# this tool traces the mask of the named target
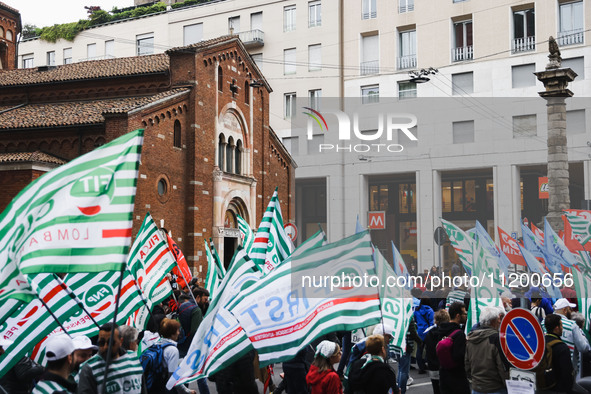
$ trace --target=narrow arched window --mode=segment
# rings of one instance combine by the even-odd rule
[[[179,120],[175,120],[174,125],[173,142],[173,146],[179,148],[181,148],[182,144],[181,140],[181,125]]]
[[[242,154],[241,156],[242,150],[242,141],[238,140],[236,145],[235,152],[235,165],[234,172],[237,174],[241,174],[241,167]]]
[[[225,138],[223,134],[220,134],[218,144],[218,166],[223,172],[225,162],[224,158],[225,154],[225,148],[226,144],[225,142]]]
[[[229,137],[228,142],[226,146],[226,166],[225,171],[229,173],[234,172],[232,171],[233,163],[233,158],[234,142],[232,137]]]
[[[248,106],[250,99],[250,86],[248,80],[246,80],[244,86],[244,101]]]
[[[218,66],[218,90],[221,92],[223,92],[223,71],[221,66]]]

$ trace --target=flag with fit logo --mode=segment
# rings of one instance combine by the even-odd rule
[[[6,289],[19,273],[13,269],[16,265],[23,274],[30,274],[45,272],[67,273],[72,272],[99,272],[119,269],[126,261],[130,243],[132,224],[132,217],[139,162],[143,138],[143,130],[135,130],[45,174],[30,184],[17,195],[0,216],[0,259],[2,266],[0,277],[0,288]],[[0,300],[11,292],[0,293]]]
[[[34,274],[28,278],[34,291],[40,296],[27,304],[23,304],[18,308],[13,310],[12,314],[6,319],[0,327],[0,337],[12,341],[0,358],[0,378],[7,372],[26,354],[39,342],[52,331],[57,328],[58,324],[47,310],[46,305],[60,322],[68,321],[74,314],[79,313],[80,309],[75,301],[69,296],[61,283],[55,279],[52,274]]]
[[[258,229],[256,237],[250,253],[250,257],[258,268],[265,274],[269,273],[290,255],[294,248],[291,240],[285,232],[284,225],[278,198],[278,192],[276,188],[269,203]]]

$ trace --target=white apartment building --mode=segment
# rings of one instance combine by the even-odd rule
[[[61,40],[53,44],[36,39],[22,41],[19,48],[19,67],[33,67],[110,56],[130,56],[157,52],[230,33],[238,32],[274,90],[270,98],[271,124],[296,159],[297,221],[301,241],[314,233],[321,222],[331,241],[353,233],[357,216],[363,225],[368,225],[368,211],[384,211],[387,229],[371,231],[374,242],[390,260],[389,241],[393,241],[406,259],[416,259],[420,269],[437,264],[439,251],[432,236],[441,216],[469,229],[477,219],[496,237],[495,225],[519,234],[519,220],[523,216],[538,224],[547,209],[547,202],[537,197],[538,182],[547,172],[545,101],[537,96],[544,88],[532,73],[543,70],[548,62],[548,36],[555,36],[560,47],[564,67],[571,67],[579,76],[569,86],[575,97],[591,97],[591,0],[277,0],[229,0],[217,1],[91,28],[80,33],[73,42]],[[322,113],[329,108],[370,114],[386,98],[401,98],[412,113],[422,114],[413,133],[419,137],[417,142],[400,141],[405,151],[389,156],[367,152],[318,152],[319,143],[338,144],[333,115],[325,116],[330,131],[315,129],[312,139],[290,127],[307,105]],[[585,200],[591,200],[591,131],[591,110],[587,100],[568,100],[567,118],[572,208],[580,208]],[[538,98],[541,106],[532,110],[520,105],[486,108],[487,101],[473,101],[489,97]],[[416,83],[409,75],[409,71],[436,68],[425,83]],[[474,116],[464,111],[459,119],[444,118],[456,107],[473,108]],[[445,266],[456,258],[448,246],[443,251]],[[365,131],[371,134],[375,128],[368,119]],[[434,113],[446,121],[433,122]],[[423,100],[435,96],[437,101]]]

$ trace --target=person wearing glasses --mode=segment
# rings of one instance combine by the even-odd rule
[[[136,353],[131,351],[124,350],[122,346],[122,339],[118,326],[112,323],[108,323],[100,326],[97,345],[99,352],[82,365],[77,392],[87,394],[97,394],[100,392],[104,392],[112,394],[124,393],[131,394],[144,394],[143,373],[142,366]],[[109,341],[113,331],[113,340],[110,349],[110,361],[107,358],[109,347]],[[107,368],[107,361],[109,361],[106,382],[105,381],[105,371]],[[101,387],[106,384],[105,390]]]

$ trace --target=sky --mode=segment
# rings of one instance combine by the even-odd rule
[[[73,22],[87,18],[87,10],[84,9],[85,6],[99,6],[104,10],[109,11],[115,6],[122,9],[134,5],[134,0],[56,0],[52,1],[46,0],[1,0],[7,5],[20,11],[22,24],[32,24],[38,27],[50,26],[54,24]]]

